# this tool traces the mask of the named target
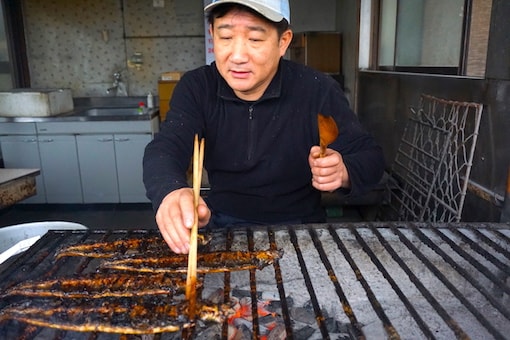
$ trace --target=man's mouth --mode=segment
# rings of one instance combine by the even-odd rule
[[[232,70],[230,71],[234,78],[246,78],[251,73],[248,71],[240,71]]]

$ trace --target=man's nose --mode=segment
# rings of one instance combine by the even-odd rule
[[[233,42],[232,47],[231,60],[234,62],[239,63],[244,62],[248,59],[247,56],[248,56],[247,49],[247,44],[245,40],[243,39],[235,39]]]

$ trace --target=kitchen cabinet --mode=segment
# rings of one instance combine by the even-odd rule
[[[143,181],[142,161],[145,147],[153,138],[153,134],[159,131],[159,118],[155,116],[150,119],[144,120],[94,121],[61,121],[47,120],[42,122],[22,123],[0,123],[0,140],[5,166],[11,168],[34,168],[41,169],[41,174],[37,178],[37,195],[23,202],[32,203],[147,203]]]
[[[84,203],[108,203],[119,202],[119,195],[115,159],[115,153],[113,135],[107,134],[92,134],[88,135],[80,135],[76,136],[78,154],[83,194],[83,199]]]
[[[44,181],[47,203],[82,203],[82,193],[75,137],[74,135],[38,135],[38,141],[42,173],[44,173]]]
[[[124,203],[149,202],[145,195],[145,189],[142,178],[143,174],[142,161],[145,147],[152,139],[152,134],[93,134],[91,135],[80,135],[76,136],[77,141],[78,157],[80,161],[80,170],[82,182],[84,203],[110,203],[119,202]]]
[[[159,106],[160,116],[160,120],[162,123],[165,119],[168,111],[170,107],[169,106],[170,99],[172,98],[173,92],[178,81],[177,80],[167,81],[160,80],[158,83]]]
[[[341,54],[341,33],[337,32],[298,32],[294,34],[289,50],[290,60],[307,65],[315,69],[331,75],[340,75],[342,71]]]
[[[0,142],[2,149],[2,154],[4,161],[4,166],[7,168],[33,168],[42,169],[38,143],[36,134],[32,135],[24,135],[0,136]],[[22,203],[46,203],[46,197],[42,170],[40,175],[36,177],[36,195],[26,199]]]
[[[0,143],[4,165],[7,168],[34,168],[41,169],[41,162],[35,124],[31,122],[13,122],[11,123],[4,123],[0,124]],[[46,203],[46,196],[44,182],[44,176],[41,170],[40,175],[36,177],[36,195],[22,201],[22,203]]]
[[[117,174],[119,186],[119,197],[121,203],[146,202],[150,202],[146,197],[145,187],[143,183],[143,169],[142,165],[143,157],[146,145],[150,142],[152,138],[151,134],[114,134],[114,145],[115,147]]]
[[[76,153],[76,145],[74,135],[65,136],[61,135],[38,135],[35,123],[3,123],[0,128],[0,134],[10,134],[1,137],[1,145],[5,168],[40,168],[40,175],[36,177],[36,196],[23,201],[23,203],[82,203],[81,186]]]

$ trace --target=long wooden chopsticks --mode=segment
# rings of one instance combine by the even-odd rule
[[[197,272],[197,247],[198,225],[198,206],[200,194],[201,184],[205,141],[203,137],[199,143],[197,133],[194,139],[193,166],[193,189],[194,201],[195,217],[190,236],[190,247],[188,257],[188,266],[186,288],[186,298],[189,302],[189,316],[190,320],[194,320],[196,313],[196,306],[197,294],[196,290]]]

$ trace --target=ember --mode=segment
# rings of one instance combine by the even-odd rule
[[[234,297],[230,300],[234,303],[233,306],[234,314],[228,317],[229,331],[229,339],[243,339],[245,338],[238,333],[245,334],[248,329],[250,333],[249,339],[253,338],[252,333],[253,326],[252,325],[253,318],[252,313],[252,303],[251,298],[247,297],[238,298]],[[257,312],[260,324],[260,331],[261,339],[267,339],[270,335],[272,339],[285,338],[285,329],[280,327],[277,331],[283,331],[281,336],[276,337],[272,332],[277,325],[283,324],[283,320],[277,313],[267,310],[266,308],[272,301],[257,301]],[[261,317],[272,316],[271,318],[263,318]]]

